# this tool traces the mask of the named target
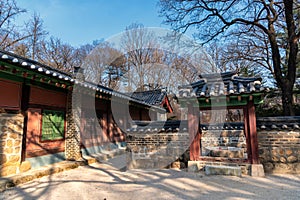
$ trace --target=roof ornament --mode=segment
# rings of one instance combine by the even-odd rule
[[[73,74],[73,78],[79,81],[84,81],[85,77],[84,79],[84,75],[83,71],[84,69],[79,66],[75,66],[74,69]]]

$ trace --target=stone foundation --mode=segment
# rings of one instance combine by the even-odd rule
[[[0,149],[0,176],[6,176],[29,170],[31,168],[30,163],[27,162],[21,163],[21,155],[22,147],[23,131],[24,117],[20,114],[14,114],[0,113],[0,140],[1,144]]]
[[[251,164],[243,163],[239,163],[221,162],[201,161],[189,161],[188,164],[188,172],[205,172],[205,170],[206,166],[210,166],[227,167],[239,167],[241,170],[241,174],[244,175],[251,175]]]
[[[260,161],[264,166],[265,171],[268,173],[300,173],[300,133],[293,131],[284,131],[271,130],[267,131],[258,131],[259,149],[259,157]]]
[[[205,174],[208,175],[222,175],[239,176],[240,178],[241,174],[241,167],[239,166],[222,166],[210,165],[206,165],[205,168]]]
[[[266,173],[300,173],[300,127],[299,129],[300,117],[287,117],[277,118],[268,118],[258,119],[258,133],[259,153],[259,157],[260,161],[263,165]]]

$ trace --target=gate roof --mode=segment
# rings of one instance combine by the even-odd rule
[[[182,101],[189,101],[192,99],[197,99],[200,107],[211,107],[213,103],[215,106],[241,106],[246,105],[249,100],[253,100],[255,104],[259,104],[262,101],[263,95],[267,90],[261,83],[261,77],[244,77],[240,76],[235,72],[224,72],[226,73],[203,74],[199,76],[200,80],[196,82],[192,83],[188,85],[179,86],[179,91],[178,98]]]

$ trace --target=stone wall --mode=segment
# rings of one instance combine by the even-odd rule
[[[234,158],[245,158],[246,156],[247,151],[246,144],[246,138],[243,130],[243,126],[239,131],[239,129],[235,130],[224,130],[226,129],[220,130],[202,130],[201,143],[201,156],[225,157]],[[220,155],[216,155],[216,152],[222,154]],[[214,151],[214,149],[217,149],[218,151]],[[220,151],[221,149],[224,151]],[[236,152],[235,154],[233,153]]]
[[[157,128],[159,124],[158,122],[153,125],[147,125],[143,128],[142,124],[138,124],[138,128],[132,128],[127,131],[127,145],[128,153],[127,158],[128,163],[127,168],[147,168],[149,169],[165,167],[174,161],[184,153],[188,149],[189,143],[189,137],[186,125],[177,125],[181,122],[174,122],[163,125],[160,124],[161,128]],[[258,147],[260,163],[263,164],[266,173],[300,173],[300,117],[278,117],[274,118],[257,118]],[[228,124],[228,130],[219,129],[217,137],[209,137],[212,130],[202,129],[202,146],[222,146],[241,147],[246,153],[246,139],[242,129],[234,124]],[[244,174],[249,174],[249,167],[246,163],[241,163],[242,166],[246,166]],[[231,126],[232,130],[229,130]]]
[[[258,134],[259,152],[259,157],[260,161],[263,165],[266,173],[300,173],[300,128],[299,130],[300,118],[298,117],[287,117],[283,118],[259,118],[257,121]]]
[[[127,132],[127,168],[130,169],[136,168],[149,169],[156,169],[163,168],[168,166],[178,159],[185,153],[189,146],[189,135],[186,128],[180,126],[178,121],[172,124],[176,126],[169,126],[170,124],[160,126],[158,122],[144,128],[141,126],[138,128],[129,129]]]
[[[18,172],[22,172],[30,169],[30,165],[26,162],[22,163],[21,162],[22,141],[23,137],[23,129],[24,119],[23,115],[19,114],[14,114],[0,113],[0,140],[1,144],[0,149],[0,175],[5,176],[18,173]]]

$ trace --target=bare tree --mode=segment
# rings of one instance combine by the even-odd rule
[[[40,62],[52,67],[59,69],[68,73],[69,73],[73,72],[74,64],[75,60],[74,57],[74,48],[68,44],[63,43],[60,39],[52,37],[51,37],[49,41],[44,41],[41,45],[41,54],[38,55],[38,59]]]
[[[214,0],[191,0],[187,1],[183,0],[160,0],[161,14],[166,17],[165,23],[169,24],[176,30],[185,32],[189,29],[194,28],[197,30],[198,38],[207,43],[215,39],[220,39],[221,36],[226,36],[226,39],[239,39],[242,35],[247,43],[236,43],[239,44],[245,44],[250,55],[255,62],[270,69],[278,86],[282,92],[282,99],[284,115],[294,115],[292,92],[295,83],[297,62],[298,46],[300,36],[299,27],[299,16],[300,2],[289,0],[278,1],[272,0],[267,1],[265,0],[256,1],[236,0],[220,1]],[[258,53],[254,49],[263,49],[258,47],[265,47],[259,56],[260,60],[255,58]]]
[[[11,50],[15,44],[29,37],[29,35],[22,34],[17,28],[14,22],[16,16],[26,12],[26,10],[19,7],[17,5],[15,0],[0,0],[0,47],[5,50]]]
[[[23,43],[18,43],[16,44],[15,44],[13,49],[14,53],[23,57],[27,57],[28,55],[29,49],[28,51],[28,46]]]
[[[81,67],[84,69],[85,79],[92,82],[116,89],[116,82],[121,78],[121,73],[124,69],[124,65],[123,56],[121,52],[114,48],[107,42],[102,42],[96,45],[88,45],[80,48],[83,50],[82,55],[86,54],[81,63]],[[90,48],[94,46],[93,50]]]
[[[81,45],[80,47],[75,49],[74,54],[74,65],[78,67],[81,67],[82,66],[84,61],[85,61],[85,59],[91,52],[95,47],[95,45],[93,44],[84,44],[86,45]]]
[[[151,58],[154,49],[157,49],[158,47],[157,41],[155,41],[155,37],[153,32],[145,28],[142,24],[138,24],[134,23],[127,27],[125,32],[121,39],[121,43],[122,49],[126,52],[124,56],[126,57],[128,70],[127,76],[128,82],[128,92],[139,88],[143,90],[145,83],[145,78],[152,63]]]
[[[221,72],[231,71],[235,71],[246,76],[252,76],[257,74],[258,72],[256,63],[249,59],[245,59],[245,56],[250,56],[250,54],[245,49],[240,46],[235,44],[236,43],[224,43],[222,44],[215,42],[208,46],[207,51],[208,53],[211,57],[216,66],[215,67]]]
[[[176,93],[178,85],[188,84],[198,79],[198,75],[205,70],[205,64],[207,69],[211,70],[210,64],[208,64],[209,56],[199,49],[201,47],[194,43],[192,44],[188,38],[184,37],[179,37],[175,34],[168,31],[157,31],[156,29],[146,28],[141,24],[130,24],[124,33],[121,37],[121,48],[124,52],[124,59],[126,62],[126,73],[124,75],[126,81],[127,87],[123,87],[126,92],[131,92],[136,90],[143,91],[149,88],[156,88],[161,87],[166,88],[170,91]]]
[[[25,24],[26,28],[27,35],[31,36],[27,38],[27,45],[29,49],[30,56],[29,57],[34,60],[35,60],[39,57],[37,55],[41,52],[41,48],[42,42],[43,42],[45,37],[48,33],[48,32],[44,30],[43,23],[43,21],[37,13],[34,13],[34,14],[30,20]]]

